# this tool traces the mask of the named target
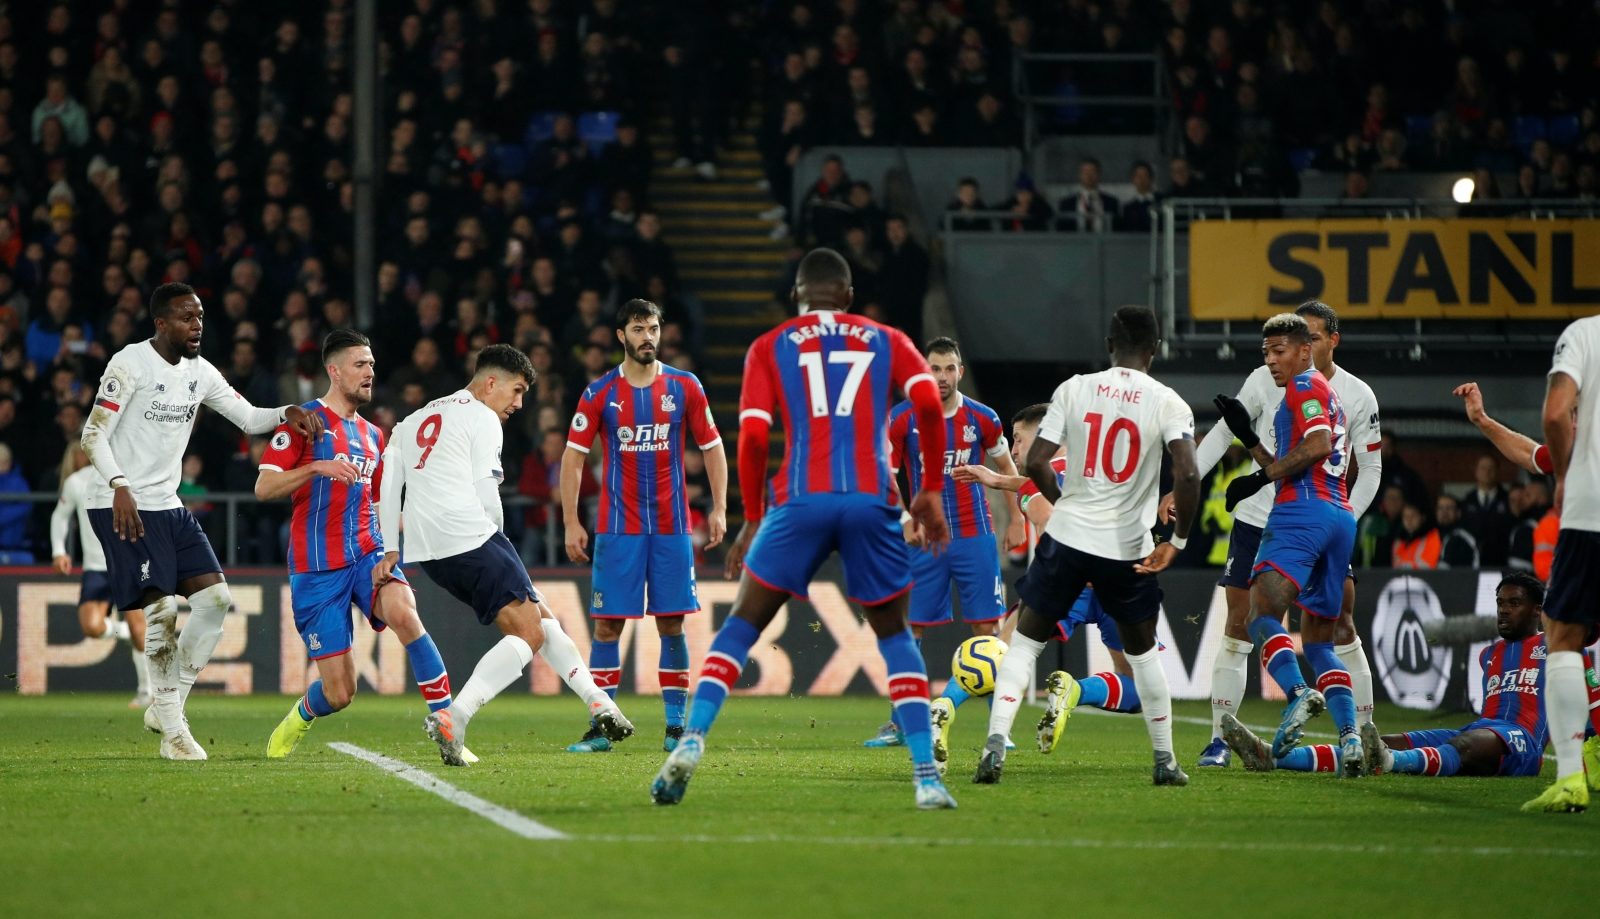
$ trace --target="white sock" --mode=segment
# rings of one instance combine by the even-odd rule
[[[465,685],[456,693],[450,709],[459,720],[460,726],[464,726],[481,707],[496,696],[518,678],[533,659],[533,651],[526,641],[516,635],[506,635],[482,657]]]
[[[1250,656],[1254,646],[1252,642],[1239,640],[1224,636],[1221,649],[1215,659],[1212,677],[1211,702],[1213,721],[1212,739],[1222,737],[1221,720],[1224,714],[1236,715],[1246,689]]]
[[[225,616],[232,608],[231,594],[226,583],[222,582],[203,589],[189,597],[191,614],[178,641],[179,659],[179,705],[184,705],[200,672],[209,661],[223,633]]]
[[[145,653],[147,660],[154,709],[164,734],[173,734],[182,728],[182,713],[178,690],[179,680],[178,648],[176,635],[177,601],[175,597],[167,596],[144,608],[146,619]]]
[[[102,632],[97,636],[90,636],[100,638],[126,641],[130,641],[130,633],[126,622],[109,616],[104,620]]]
[[[988,735],[1000,734],[1008,737],[1023,697],[1036,674],[1036,663],[1046,643],[1015,633],[1001,662],[992,699]]]
[[[1585,679],[1583,657],[1578,651],[1549,652],[1546,667],[1544,699],[1550,742],[1558,761],[1557,778],[1583,773],[1582,749],[1588,713],[1588,691]]]
[[[1374,711],[1373,680],[1369,662],[1361,641],[1358,637],[1347,645],[1337,645],[1334,649],[1351,678],[1353,695],[1356,702],[1357,728],[1373,721]]]
[[[1152,746],[1156,753],[1173,753],[1170,687],[1156,648],[1152,648],[1143,655],[1126,654],[1126,658],[1132,667],[1135,685],[1138,692]]]
[[[539,653],[551,667],[563,680],[587,705],[592,715],[611,705],[610,697],[598,687],[574,643],[566,633],[558,620],[551,618],[545,618],[540,621],[546,639]]]
[[[130,644],[129,648],[130,654],[136,674],[137,692],[142,695],[150,693],[150,676],[149,663],[144,651],[139,650]]]

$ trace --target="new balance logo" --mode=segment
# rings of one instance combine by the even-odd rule
[[[1019,701],[1017,697],[1007,695],[1002,697],[1003,702],[1011,703]]]

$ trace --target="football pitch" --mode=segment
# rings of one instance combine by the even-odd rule
[[[659,700],[623,698],[641,733],[610,754],[573,755],[562,750],[580,731],[580,706],[570,697],[497,699],[473,721],[468,743],[483,761],[470,769],[448,769],[422,734],[420,700],[362,696],[348,712],[318,722],[291,759],[266,761],[266,737],[290,705],[288,697],[195,697],[189,708],[196,735],[212,756],[207,763],[165,763],[121,695],[0,698],[0,848],[5,916],[755,916],[760,917],[1081,915],[1262,916],[1309,908],[1395,917],[1520,907],[1535,916],[1593,915],[1593,871],[1600,862],[1600,814],[1537,817],[1516,811],[1550,779],[1458,779],[1385,776],[1346,781],[1327,775],[1189,769],[1188,788],[1152,788],[1143,719],[1081,711],[1053,756],[1032,750],[1033,709],[1025,706],[1001,786],[969,784],[988,713],[980,700],[957,713],[949,780],[959,811],[917,812],[904,751],[862,748],[886,714],[886,703],[871,698],[732,698],[682,806],[654,807],[646,790],[661,761]],[[1204,703],[1177,703],[1180,758],[1191,763],[1210,732]],[[1384,730],[1457,725],[1471,716],[1430,716],[1379,707]],[[1276,709],[1255,701],[1243,713],[1247,724],[1276,722]],[[420,787],[372,760],[404,764]]]

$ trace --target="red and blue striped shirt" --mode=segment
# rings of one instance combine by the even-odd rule
[[[340,416],[318,399],[302,407],[320,413],[326,430],[312,444],[287,423],[277,427],[260,462],[260,469],[285,472],[321,460],[347,460],[359,469],[358,480],[350,485],[322,476],[313,476],[292,495],[293,510],[288,551],[289,574],[331,570],[348,566],[383,546],[374,505],[378,497],[384,439],[381,429],[359,415],[349,420]]]
[[[1532,737],[1537,748],[1543,749],[1547,738],[1547,728],[1542,701],[1545,682],[1546,647],[1543,633],[1516,642],[1500,638],[1481,651],[1479,660],[1483,673],[1482,718],[1514,723],[1524,728]]]
[[[600,507],[595,533],[681,535],[692,531],[683,461],[685,426],[703,451],[722,443],[700,380],[692,374],[662,364],[655,380],[647,387],[633,387],[618,367],[589,385],[581,396],[568,433],[567,446],[588,454],[597,435],[603,435],[605,446],[600,481]]]
[[[984,487],[977,483],[957,484],[952,477],[953,469],[963,465],[982,465],[986,456],[995,456],[1004,451],[1003,427],[997,413],[984,404],[961,396],[956,411],[945,416],[945,433],[943,509],[953,538],[993,535],[994,531],[991,514]],[[915,410],[911,402],[902,401],[891,410],[889,433],[892,469],[898,470],[908,463],[908,481],[915,483],[922,481],[921,458]]]
[[[1328,430],[1333,451],[1328,457],[1303,471],[1278,482],[1275,504],[1285,504],[1300,501],[1325,501],[1350,512],[1345,479],[1349,461],[1346,416],[1337,395],[1320,372],[1312,368],[1290,379],[1274,419],[1274,430],[1277,447],[1276,458],[1283,459],[1311,433],[1321,430]]]

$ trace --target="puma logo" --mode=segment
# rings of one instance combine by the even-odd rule
[[[623,407],[623,402],[608,402],[608,405],[614,408],[620,412]]]

